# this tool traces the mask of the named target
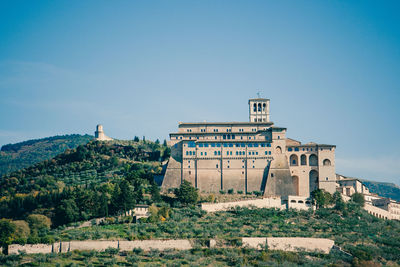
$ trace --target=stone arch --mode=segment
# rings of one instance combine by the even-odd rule
[[[318,189],[318,184],[319,180],[318,173],[316,170],[311,170],[309,173],[309,183],[310,193],[317,189]]]
[[[290,157],[290,166],[298,166],[298,156],[296,154],[292,154]]]
[[[276,149],[275,149],[277,154],[281,154],[282,152],[282,150],[280,146],[277,146]]]
[[[318,166],[318,156],[314,154],[311,154],[309,157],[309,166]]]
[[[305,154],[302,154],[300,159],[301,163],[301,165],[307,165],[307,158]]]
[[[324,159],[323,164],[325,166],[331,166],[331,161],[328,159]]]
[[[299,195],[299,177],[297,176],[292,176],[292,182],[294,187],[294,191],[297,196]]]

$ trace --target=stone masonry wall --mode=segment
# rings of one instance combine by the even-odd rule
[[[321,238],[305,238],[297,237],[289,238],[283,237],[285,238],[269,237],[265,238],[259,237],[249,238],[251,237],[242,238],[243,247],[248,247],[257,249],[261,249],[266,246],[271,250],[276,250],[291,251],[295,252],[304,250],[310,252],[321,252],[325,254],[329,253],[334,244],[333,240]]]
[[[82,241],[59,242],[52,244],[19,245],[15,244],[9,246],[9,254],[18,254],[23,251],[28,254],[47,253],[63,253],[75,250],[88,250],[103,251],[108,248],[113,248],[118,249],[121,251],[131,251],[135,248],[139,248],[148,251],[152,249],[164,250],[168,249],[185,250],[193,249],[189,240],[178,239],[176,240],[148,240],[126,241],[91,240]]]

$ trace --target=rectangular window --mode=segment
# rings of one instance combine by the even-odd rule
[[[216,168],[218,168],[218,164],[216,164]]]
[[[216,147],[221,147],[221,145],[222,144],[218,143],[217,142]]]
[[[261,147],[265,147],[265,144],[263,143],[262,142]]]
[[[194,148],[196,146],[194,141],[189,141],[188,143],[188,147]]]
[[[230,151],[230,155],[232,155],[232,151]]]
[[[186,153],[187,156],[189,154],[187,150]]]
[[[258,152],[256,152],[256,155],[258,155]]]
[[[204,152],[205,156],[207,156],[207,152]]]
[[[202,147],[203,147],[203,144],[202,143],[198,143],[200,144],[197,146]]]
[[[253,147],[253,144],[249,143],[248,146],[249,147]]]
[[[227,155],[229,155],[229,151],[227,151]]]
[[[241,147],[245,147],[245,143],[241,143]]]
[[[254,146],[255,147],[259,147],[259,144],[255,143]]]
[[[228,147],[228,145],[229,144],[225,143],[224,142],[223,147]]]
[[[229,147],[233,147],[233,144],[231,143],[229,143]]]
[[[217,155],[217,151],[214,151],[214,155]]]
[[[204,147],[208,147],[209,145],[208,144],[204,144]]]
[[[236,155],[238,155],[238,151],[236,151]]]
[[[223,139],[225,140],[226,139],[226,135],[223,135]]]
[[[218,151],[218,155],[221,155],[221,153],[222,152]]]
[[[203,152],[201,152],[201,156],[203,156]]]
[[[291,152],[292,150],[291,146],[290,148],[289,146],[288,151]]]
[[[211,147],[215,147],[215,143],[213,143],[212,142]]]
[[[235,134],[232,134],[232,139],[235,139]]]

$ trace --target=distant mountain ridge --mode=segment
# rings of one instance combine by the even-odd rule
[[[372,181],[366,180],[362,180],[363,183],[368,187],[370,192],[378,194],[380,196],[390,198],[395,200],[400,201],[400,186],[397,185],[393,183],[383,182]]]
[[[2,145],[0,152],[0,176],[31,166],[39,162],[50,159],[63,152],[68,149],[73,149],[92,140],[94,136],[88,135],[73,134],[69,135],[65,135],[49,137],[38,139],[34,139],[12,144]]]

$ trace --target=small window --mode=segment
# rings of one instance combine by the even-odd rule
[[[271,177],[274,177],[274,175],[275,174],[271,173]]]
[[[297,147],[296,146],[295,151],[299,151],[299,148]]]
[[[189,175],[191,175],[191,171],[189,171]]]
[[[288,151],[291,152],[292,150],[291,146],[290,148],[289,146]]]
[[[216,164],[216,168],[218,168],[218,164]]]

